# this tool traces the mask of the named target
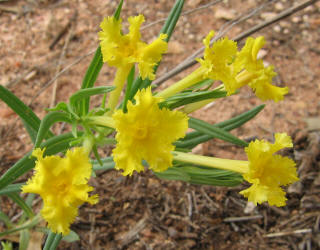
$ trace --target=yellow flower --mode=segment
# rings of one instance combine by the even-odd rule
[[[130,25],[128,34],[123,35],[121,31],[122,23],[121,19],[117,20],[113,17],[104,18],[100,26],[102,30],[99,33],[100,44],[104,62],[108,62],[109,66],[115,66],[119,68],[124,67],[130,69],[134,63],[138,63],[140,74],[143,79],[148,78],[151,80],[155,79],[153,68],[161,59],[163,53],[165,53],[167,49],[167,44],[164,40],[167,36],[166,34],[162,34],[154,41],[149,45],[141,41],[140,27],[144,20],[144,15],[139,15],[137,16],[128,18]]]
[[[240,70],[237,72],[233,66],[232,63],[237,53],[237,43],[233,41],[228,39],[227,37],[219,40],[213,43],[212,47],[210,47],[210,40],[214,35],[214,31],[211,31],[203,41],[205,48],[204,55],[204,59],[197,59],[201,66],[205,71],[204,78],[208,78],[216,80],[219,80],[223,82],[227,91],[229,95],[235,92],[239,87],[237,82],[235,78],[237,74]]]
[[[273,100],[276,102],[283,99],[283,96],[288,93],[288,87],[283,88],[272,85],[272,79],[276,74],[274,71],[272,66],[265,68],[262,59],[258,59],[257,57],[259,50],[265,45],[265,39],[261,36],[255,39],[251,37],[248,38],[244,47],[238,53],[237,48],[237,43],[227,38],[221,39],[213,43],[212,47],[210,47],[210,40],[214,35],[214,31],[211,31],[204,40],[203,42],[205,46],[204,59],[197,59],[205,73],[203,77],[222,81],[224,85],[228,95],[233,94],[236,90],[245,85],[247,85],[253,89],[258,98],[264,101],[267,100]]]
[[[42,217],[48,222],[48,226],[53,232],[65,235],[69,234],[70,230],[70,224],[74,222],[75,218],[78,214],[78,207],[85,202],[92,204],[98,203],[98,196],[96,195],[89,197],[88,193],[94,189],[87,184],[91,174],[92,166],[89,161],[88,155],[84,148],[76,148],[72,151],[68,150],[64,159],[58,156],[51,156],[43,157],[44,150],[38,148],[33,151],[32,155],[37,158],[34,176],[28,180],[27,184],[22,187],[22,192],[27,193],[37,193],[43,198],[44,205],[41,211]]]
[[[272,144],[263,140],[251,142],[247,148],[245,149],[249,160],[249,171],[242,176],[253,185],[249,188],[240,192],[243,195],[255,204],[267,201],[271,205],[284,206],[286,200],[285,193],[280,186],[288,185],[298,180],[294,161],[287,157],[283,157],[279,155],[275,155],[276,152],[286,147],[293,147],[292,142],[290,137],[284,133],[279,133],[275,135],[275,143]]]
[[[114,120],[117,133],[116,137],[117,145],[113,152],[113,157],[116,164],[116,169],[120,169],[124,170],[123,175],[131,175],[135,169],[138,172],[145,170],[141,160],[146,160],[153,171],[163,171],[172,165],[172,156],[171,152],[175,147],[171,144],[178,139],[184,136],[188,126],[188,117],[183,113],[178,111],[174,111],[164,108],[160,109],[159,104],[162,98],[152,96],[151,87],[138,91],[135,97],[135,105],[129,101],[127,106],[128,112],[124,114],[122,110],[117,110],[112,116]]]

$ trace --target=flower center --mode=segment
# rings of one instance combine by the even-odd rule
[[[142,124],[137,124],[134,128],[133,132],[133,136],[137,139],[145,139],[147,137],[148,131],[148,130],[147,126],[146,126]]]
[[[56,190],[57,194],[61,195],[63,196],[67,194],[70,188],[70,184],[67,183],[63,181],[57,184],[59,185],[56,186]]]

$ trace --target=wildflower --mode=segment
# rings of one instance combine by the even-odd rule
[[[34,176],[28,180],[27,184],[22,187],[22,192],[27,193],[37,193],[43,198],[44,205],[41,211],[42,217],[48,222],[48,226],[53,232],[65,235],[69,234],[70,230],[70,225],[75,219],[78,213],[78,207],[85,202],[92,204],[97,203],[98,199],[97,194],[90,197],[87,194],[94,189],[87,184],[91,174],[92,165],[90,164],[87,151],[83,148],[76,148],[72,151],[68,150],[64,159],[58,156],[51,156],[43,157],[44,150],[38,148],[33,151],[32,155],[37,158]]]
[[[123,35],[121,31],[122,25],[122,20],[111,17],[105,18],[100,25],[102,31],[99,32],[99,36],[103,61],[108,63],[110,66],[114,66],[118,68],[114,82],[116,89],[111,92],[108,105],[111,111],[115,109],[122,89],[128,75],[134,63],[138,63],[139,72],[143,80],[147,78],[151,80],[155,80],[154,67],[162,58],[162,54],[166,52],[167,49],[166,34],[161,34],[156,40],[149,44],[147,44],[141,41],[140,26],[145,20],[143,15],[136,16],[127,18],[130,24],[129,29],[129,34]]]
[[[138,63],[141,76],[144,79],[148,77],[151,81],[155,79],[155,75],[152,68],[161,60],[162,54],[166,52],[167,48],[167,44],[164,40],[167,36],[166,34],[162,34],[154,41],[150,44],[147,44],[141,41],[140,26],[145,20],[143,15],[139,15],[137,16],[128,18],[130,25],[128,34],[124,35],[121,33],[122,21],[121,19],[118,20],[113,17],[108,17],[104,19],[100,26],[102,30],[99,33],[100,44],[104,62],[108,62],[110,66],[122,67],[130,65],[129,69],[132,67],[133,63]]]
[[[175,148],[171,143],[184,136],[188,126],[188,118],[184,113],[177,111],[172,111],[166,108],[159,109],[160,98],[152,96],[151,87],[138,91],[135,97],[135,104],[129,102],[127,106],[128,112],[124,113],[122,110],[118,110],[112,115],[117,133],[116,137],[117,145],[113,152],[113,157],[116,164],[116,169],[120,169],[124,170],[123,175],[131,175],[135,169],[138,172],[145,170],[141,160],[146,160],[153,171],[163,171],[172,165],[172,156],[171,152]]]
[[[260,203],[267,202],[271,205],[280,206],[284,206],[286,200],[285,193],[281,187],[292,183],[298,180],[294,161],[289,158],[274,154],[280,150],[287,147],[292,147],[292,142],[290,137],[284,133],[279,133],[275,135],[275,143],[272,144],[263,140],[257,140],[250,143],[248,147],[245,148],[249,161],[243,161],[224,159],[188,154],[180,152],[174,152],[174,159],[180,161],[222,169],[237,172],[242,174],[245,180],[252,184],[252,186],[240,192],[243,195],[255,204]]]
[[[298,180],[294,161],[286,157],[274,154],[281,149],[288,147],[293,147],[292,142],[290,137],[284,133],[279,133],[275,135],[275,143],[272,144],[263,140],[256,140],[250,143],[248,147],[245,150],[249,160],[249,171],[242,176],[253,185],[249,188],[240,192],[242,194],[255,204],[267,201],[271,205],[284,206],[286,200],[285,193],[280,186],[288,185]]]

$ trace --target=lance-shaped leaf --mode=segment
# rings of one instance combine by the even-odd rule
[[[241,146],[248,146],[248,143],[240,139],[226,131],[218,127],[213,126],[210,124],[204,121],[194,118],[190,117],[188,123],[189,123],[189,127],[194,129],[202,133],[219,139]]]
[[[235,117],[225,121],[216,124],[210,125],[212,126],[220,128],[226,131],[229,131],[235,128],[239,127],[256,116],[265,106],[266,105],[260,105],[256,107]],[[176,142],[175,143],[176,147],[179,148],[188,148],[190,149],[201,143],[205,142],[211,139],[216,138],[214,136],[205,134],[201,132],[197,131],[193,131],[193,132],[188,133],[184,138]]]
[[[4,86],[0,85],[0,99],[4,101],[22,120],[29,134],[32,141],[34,142],[40,125],[40,120],[35,113],[16,96],[10,91],[6,88]],[[46,136],[46,138],[50,138],[53,134],[49,131],[49,132]]]

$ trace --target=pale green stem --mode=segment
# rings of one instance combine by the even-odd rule
[[[249,83],[255,76],[255,74],[253,73],[251,73],[245,70],[241,72],[236,76],[236,78],[237,82],[239,86],[238,86],[239,88]]]
[[[112,114],[116,107],[118,103],[121,92],[125,83],[127,79],[127,77],[132,67],[132,64],[129,64],[118,68],[116,74],[114,81],[114,85],[116,88],[110,94],[107,107],[108,108],[111,110],[107,113],[109,114]]]
[[[165,99],[195,84],[204,79],[203,77],[204,75],[205,69],[204,69],[201,67],[200,67],[187,76],[176,83],[165,89],[157,94],[156,95],[157,97],[161,97]]]
[[[179,110],[187,114],[189,114],[201,108],[214,101],[215,100],[217,99],[213,98],[212,99],[208,99],[193,103],[188,104],[186,105],[181,109]]]
[[[86,136],[83,142],[83,147],[88,155],[89,155],[91,151],[94,144],[94,139],[91,137],[87,136],[87,138]]]
[[[96,125],[107,126],[105,127],[115,128],[115,123],[111,116],[105,115],[103,116],[92,116],[88,118],[89,120],[89,124]]]
[[[189,153],[185,153],[174,151],[173,154],[173,159],[176,160],[183,162],[210,167],[219,169],[228,170],[236,172],[243,174],[247,173],[249,170],[249,162],[247,161],[233,160],[217,158],[191,154]]]

